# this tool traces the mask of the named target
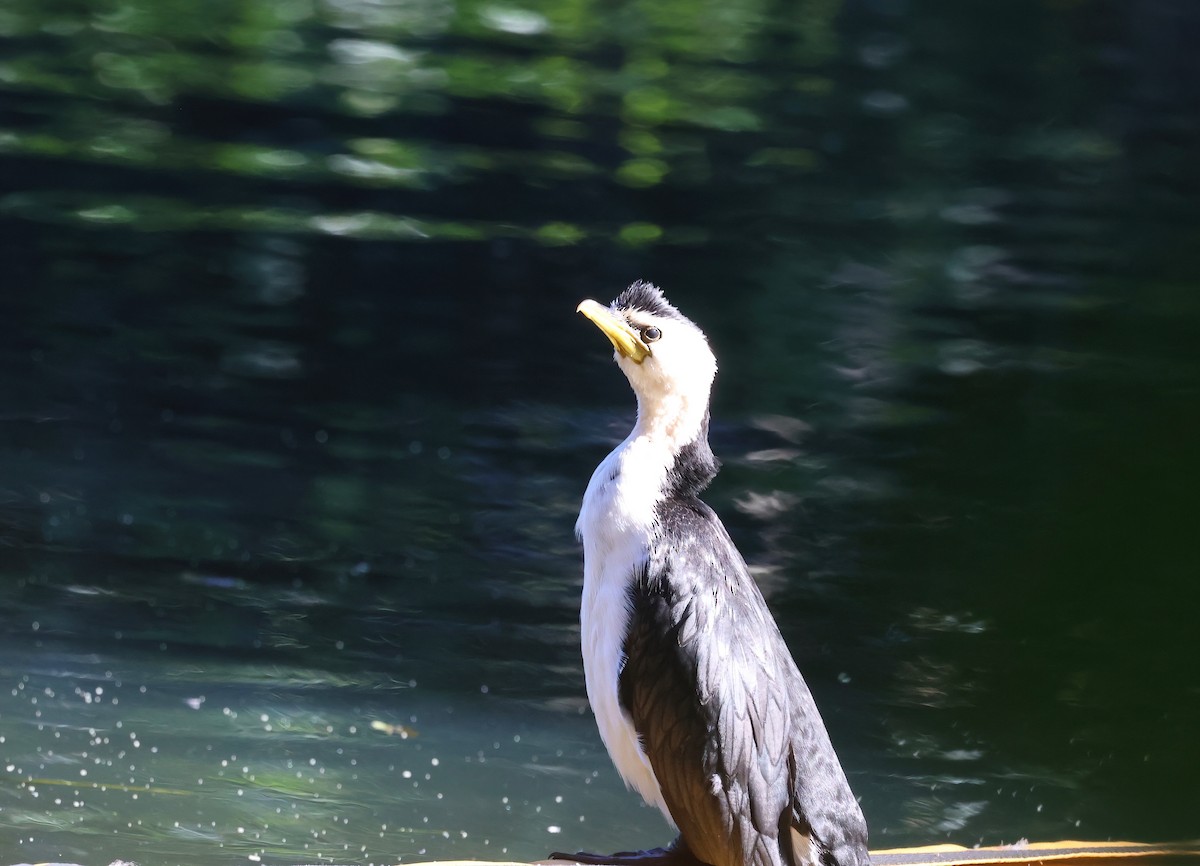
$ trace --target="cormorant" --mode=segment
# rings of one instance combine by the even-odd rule
[[[633,432],[594,470],[575,529],[584,549],[584,584],[581,611],[582,646],[588,696],[603,740],[620,776],[679,829],[678,839],[666,848],[609,855],[555,853],[550,857],[590,863],[704,863],[713,866],[867,866],[867,828],[813,699],[748,568],[718,517],[699,497],[719,468],[708,441],[710,391],[718,366],[702,331],[667,301],[658,287],[638,280],[606,307],[587,299],[577,308],[613,342],[615,360],[636,393],[638,410]]]

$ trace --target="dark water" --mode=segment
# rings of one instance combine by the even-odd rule
[[[0,770],[0,851],[5,861],[375,863],[434,858],[538,858],[551,850],[661,845],[670,830],[618,783],[586,709],[577,642],[579,560],[571,525],[590,470],[631,424],[632,400],[599,335],[572,311],[582,297],[608,298],[636,277],[654,279],[708,331],[721,361],[712,440],[726,466],[709,495],[752,565],[817,696],[879,847],[931,842],[998,843],[1024,838],[1185,838],[1200,835],[1200,645],[1196,628],[1200,391],[1200,11],[1188,0],[967,3],[912,0],[583,4],[361,0],[8,2],[0,19]]]

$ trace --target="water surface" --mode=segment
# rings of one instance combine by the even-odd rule
[[[538,858],[553,850],[647,848],[671,838],[664,821],[621,788],[586,709],[578,647],[579,556],[571,528],[589,472],[630,427],[633,402],[599,335],[571,311],[584,296],[606,300],[635,278],[655,279],[709,334],[720,361],[712,440],[725,466],[708,496],[748,559],[820,704],[878,847],[937,842],[998,844],[1024,838],[1195,838],[1200,761],[1195,518],[1200,381],[1198,102],[1197,14],[1189,3],[898,2],[539,4],[468,2],[15,3],[0,10],[0,390],[0,850],[7,862],[391,862],[438,858]]]

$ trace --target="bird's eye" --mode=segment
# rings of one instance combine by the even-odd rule
[[[643,329],[641,333],[643,340],[647,343],[653,342],[659,340],[663,334],[659,328],[652,326]]]

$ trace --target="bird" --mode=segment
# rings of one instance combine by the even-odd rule
[[[655,284],[639,280],[628,286],[608,307],[587,299],[576,308],[612,342],[616,364],[628,379],[637,400],[636,422],[630,434],[598,465],[586,489],[575,530],[583,546],[584,574],[580,619],[586,689],[602,740],[621,778],[678,829],[678,837],[666,847],[613,854],[551,853],[551,859],[630,866],[868,866],[867,827],[812,696],[748,567],[716,513],[699,498],[720,467],[708,441],[711,391],[718,367],[704,332],[674,307]]]

